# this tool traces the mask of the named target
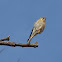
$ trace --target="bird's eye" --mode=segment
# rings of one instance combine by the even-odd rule
[[[44,18],[43,17],[43,19],[44,19]]]

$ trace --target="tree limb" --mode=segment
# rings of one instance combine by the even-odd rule
[[[12,46],[15,47],[15,46],[26,47],[35,47],[33,48],[38,47],[38,45],[36,41],[34,44],[20,43],[10,42],[5,41],[5,40],[9,40],[9,38],[10,36],[7,37],[3,39],[0,39],[0,45]],[[4,41],[4,42],[3,43],[3,41]]]
[[[29,45],[26,43],[18,43],[12,42],[8,42],[4,41],[6,42],[0,42],[0,45],[4,45],[11,46],[16,47],[14,46],[26,47],[38,47],[38,44],[34,43],[35,44],[29,44]]]

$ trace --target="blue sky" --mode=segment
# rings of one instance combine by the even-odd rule
[[[10,40],[11,42],[15,42],[26,43],[28,38],[29,38],[29,36],[31,32],[34,22],[40,18],[40,17],[45,16],[46,18],[46,26],[44,32],[41,34],[39,34],[32,39],[31,43],[38,42],[39,46],[38,48],[28,48],[16,47],[4,46],[0,46],[0,50],[4,48],[6,49],[4,51],[0,53],[0,61],[3,62],[17,62],[18,59],[20,59],[20,62],[62,62],[62,33],[61,35],[62,31],[62,0],[0,0],[0,38],[4,38],[8,36],[9,34],[10,36]]]

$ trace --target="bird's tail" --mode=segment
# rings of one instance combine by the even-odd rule
[[[33,29],[32,31],[27,42],[27,43],[31,43],[30,42],[32,39],[36,34],[37,33],[33,33]]]
[[[32,35],[31,34],[27,42],[29,42],[30,44],[30,42],[34,36]]]

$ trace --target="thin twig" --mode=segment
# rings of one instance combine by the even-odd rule
[[[0,49],[0,53],[4,51],[5,49],[4,47],[1,51]]]
[[[8,40],[6,41],[9,41],[9,38],[10,36],[7,37],[2,39],[0,39],[0,43],[2,41]]]

